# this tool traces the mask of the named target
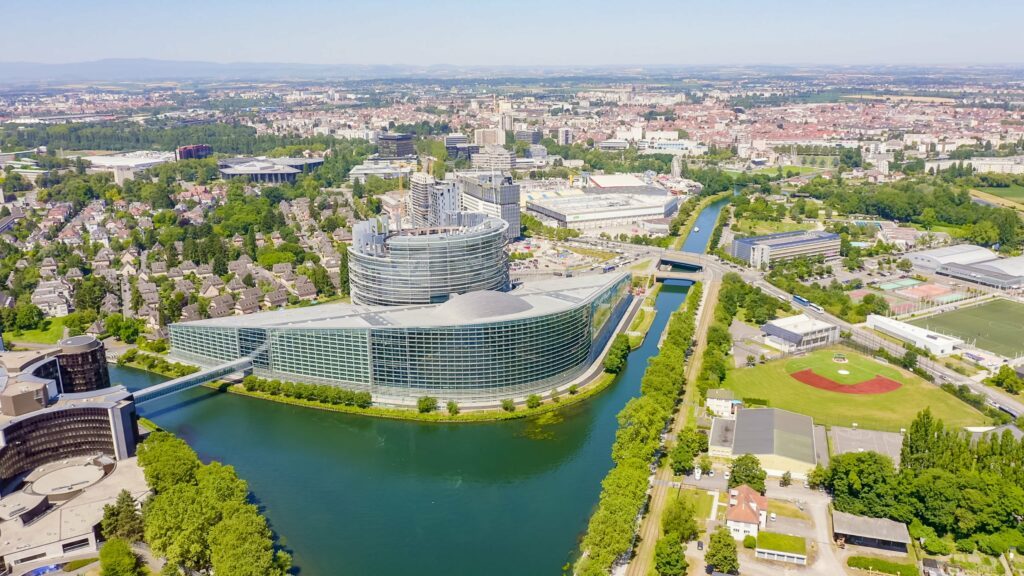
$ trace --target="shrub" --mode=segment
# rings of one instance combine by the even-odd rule
[[[578,390],[578,385],[574,384],[568,388],[569,395],[573,395],[577,394]]]
[[[526,401],[527,407],[530,409],[535,409],[541,405],[541,398],[535,394],[531,394]]]
[[[447,411],[450,416],[455,416],[459,414],[460,410],[458,404],[453,400],[449,400],[447,403]]]
[[[883,559],[867,557],[854,556],[849,558],[847,563],[850,567],[868,570],[872,570],[886,574],[892,574],[898,576],[919,576],[919,572],[916,566],[912,564],[902,564]]]
[[[516,408],[513,400],[509,399],[505,399],[501,401],[501,406],[504,411],[509,412],[514,412]]]
[[[756,538],[751,535],[746,535],[743,540],[743,547],[747,549],[754,549],[757,544]]]
[[[423,414],[432,412],[436,410],[438,406],[438,403],[436,398],[428,396],[422,396],[417,401],[417,406],[418,412]]]

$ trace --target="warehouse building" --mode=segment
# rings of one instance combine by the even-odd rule
[[[735,239],[732,244],[731,255],[747,262],[751,267],[760,268],[768,266],[776,262],[802,257],[819,256],[826,258],[838,257],[840,253],[840,236],[834,233],[814,230],[789,232]]]
[[[835,325],[810,317],[804,314],[772,320],[761,327],[767,342],[787,352],[793,352],[802,351],[834,343],[839,340],[839,327]]]
[[[942,334],[890,318],[878,315],[872,314],[867,317],[868,327],[911,344],[936,356],[946,356],[952,354],[956,349],[964,344],[963,340]]]
[[[757,455],[764,470],[771,476],[781,476],[788,471],[794,478],[805,479],[807,475],[818,463],[817,454],[826,448],[816,446],[813,421],[810,417],[780,409],[768,408],[749,408],[738,410],[735,419],[714,418],[709,442],[709,455],[730,458],[747,454]]]
[[[895,521],[879,518],[874,518],[856,515],[838,511],[832,511],[833,538],[838,542],[860,546],[864,546],[896,551],[905,553],[911,541],[906,525]]]
[[[959,244],[909,254],[908,258],[914,266],[930,270],[936,270],[942,266],[951,264],[964,265],[969,265],[996,259],[997,255],[990,250],[979,246],[968,244]]]

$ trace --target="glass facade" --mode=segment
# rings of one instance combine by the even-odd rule
[[[373,221],[359,223],[354,230],[354,240],[349,249],[349,277],[352,302],[356,304],[388,306],[439,303],[448,300],[450,295],[482,290],[504,290],[508,287],[507,256],[505,250],[505,234],[508,224],[502,220],[474,213],[459,213],[461,226],[416,229],[394,234],[389,232],[386,223]]]
[[[283,325],[235,328],[186,323],[169,326],[173,355],[207,366],[239,358],[245,351],[256,350],[254,372],[264,377],[292,381],[338,385],[349,389],[370,391],[376,399],[385,398],[408,402],[425,395],[462,400],[495,400],[548,391],[579,376],[598,357],[628,306],[630,278],[625,274],[586,298],[548,312],[524,317],[439,326],[375,326],[344,328],[306,328]]]

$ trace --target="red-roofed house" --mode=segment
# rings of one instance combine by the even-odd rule
[[[734,539],[742,541],[746,535],[757,537],[759,529],[765,527],[767,519],[767,499],[755,490],[744,484],[730,490],[729,506],[726,516],[726,524]]]

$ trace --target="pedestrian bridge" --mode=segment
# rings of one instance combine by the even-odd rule
[[[252,357],[245,357],[216,366],[140,390],[134,393],[135,403],[139,404],[160,398],[210,382],[236,372],[251,373],[253,366]]]

